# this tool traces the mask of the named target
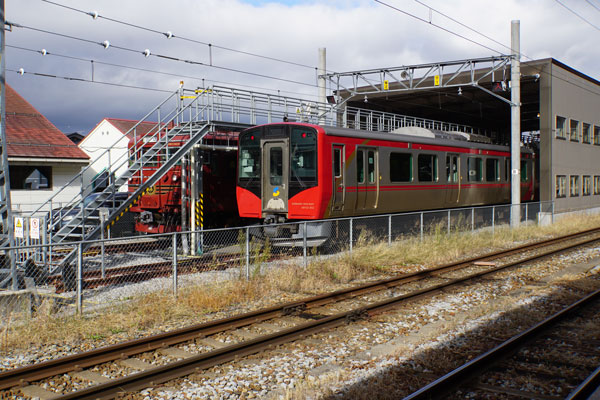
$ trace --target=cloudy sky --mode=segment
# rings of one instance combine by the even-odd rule
[[[194,0],[47,0],[5,0],[6,20],[17,25],[6,36],[6,81],[64,132],[88,132],[104,117],[139,119],[177,87],[182,79],[189,88],[215,84],[267,92],[279,90],[288,95],[312,98],[317,94],[315,68],[318,63],[318,48],[327,48],[327,70],[337,72],[483,57],[508,53],[511,20],[520,20],[522,54],[531,59],[552,57],[596,79],[600,79],[600,45],[600,0],[380,0]],[[159,58],[158,54],[195,63]],[[83,79],[91,82],[68,80],[61,77]],[[107,49],[100,45],[104,40],[111,44]],[[141,53],[147,49],[152,53],[148,58]],[[97,12],[96,20],[85,12]],[[61,78],[43,77],[36,74],[54,75]],[[167,39],[164,32],[172,32],[173,38]],[[15,73],[22,67],[24,74]]]

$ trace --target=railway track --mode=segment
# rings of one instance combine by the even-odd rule
[[[600,356],[600,290],[597,290],[526,330],[514,336],[496,347],[454,370],[405,398],[405,400],[459,398],[488,399],[493,398],[564,399],[587,399],[600,385],[600,368],[597,361]],[[586,326],[586,330],[582,331],[580,326]]]
[[[218,335],[244,336],[245,340],[205,348],[201,354],[179,353],[181,360],[131,374],[74,392],[64,394],[61,398],[68,399],[83,398],[111,398],[124,391],[138,390],[152,384],[163,382],[254,353],[319,332],[372,316],[410,300],[432,295],[448,288],[460,286],[496,272],[519,266],[558,253],[600,240],[597,229],[523,246],[445,265],[419,272],[396,277],[253,312],[132,341],[0,373],[0,389],[20,387],[51,377],[125,359],[153,351],[163,351],[181,343],[192,341],[206,341]],[[393,295],[399,286],[428,279],[432,282],[428,287],[410,291],[401,295]],[[285,327],[274,323],[279,318],[292,318],[296,321],[292,327]],[[457,278],[443,275],[460,269],[476,272]],[[261,325],[270,333],[257,335],[249,331]],[[338,312],[342,301],[350,301],[345,310]],[[516,255],[524,252],[535,253],[523,258]],[[514,259],[498,265],[501,257]],[[576,241],[568,245],[558,245],[565,240]],[[324,307],[332,304],[336,305],[328,311]],[[591,238],[581,239],[591,234]]]

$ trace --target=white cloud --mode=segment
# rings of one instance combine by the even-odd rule
[[[329,70],[344,71],[490,56],[491,51],[373,1],[365,0],[341,1],[319,0],[305,1],[178,0],[173,2],[132,0],[56,0],[62,4],[153,29],[220,46],[313,66],[317,66],[317,49],[326,46]],[[203,78],[212,81],[229,82],[232,87],[243,84],[314,95],[316,88],[213,68],[143,56],[141,52],[147,48],[156,54],[209,63],[208,46],[162,36],[88,16],[37,0],[6,0],[7,20],[34,27],[101,42],[108,39],[112,45],[107,51],[99,45],[82,42],[17,28],[7,35],[7,44],[36,49],[46,48],[49,52],[200,78],[161,75],[104,66],[95,62],[93,78],[129,85],[175,90],[181,78],[191,87],[200,86]],[[432,7],[507,45],[510,41],[510,20],[521,20],[521,48],[524,54],[534,58],[553,57],[593,77],[599,77],[597,38],[600,32],[556,3],[541,0],[467,1],[420,0]],[[64,131],[91,129],[104,116],[138,118],[162,99],[164,94],[9,73],[6,78],[10,84]],[[218,66],[314,84],[315,70],[249,56],[213,47],[212,62]],[[7,48],[7,68],[91,79],[92,63],[29,53]],[[413,1],[384,0],[389,4],[503,52],[507,50]],[[568,2],[569,6],[600,27],[600,12],[583,3]],[[115,46],[137,49],[137,53],[118,50]]]

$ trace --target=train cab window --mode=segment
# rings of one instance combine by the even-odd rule
[[[521,182],[525,182],[529,181],[529,175],[528,166],[528,162],[525,160],[521,160]]]
[[[368,151],[367,159],[368,165],[368,179],[369,183],[375,183],[376,181],[375,166],[376,165],[375,156],[376,156],[374,151]]]
[[[478,157],[468,157],[467,161],[468,165],[468,181],[477,182],[481,181],[483,177],[483,166],[482,159]]]
[[[357,183],[364,183],[364,177],[365,173],[364,168],[364,151],[360,150],[357,150]]]
[[[562,198],[566,197],[567,184],[567,180],[565,175],[557,175],[556,178],[556,198]]]
[[[291,139],[290,144],[291,152],[290,156],[291,174],[291,180],[290,184],[299,183],[301,187],[306,187],[308,183],[316,183],[317,177],[317,139],[316,132],[310,128],[300,127],[293,127],[291,131]]]
[[[239,141],[240,145],[239,158],[239,169],[238,174],[240,181],[258,179],[260,175],[260,130],[256,129],[256,130],[249,131],[241,135]]]
[[[500,181],[499,160],[495,158],[489,158],[487,159],[486,160],[486,181],[489,182]]]
[[[433,155],[423,154],[418,154],[418,180],[422,182],[432,182],[438,180],[438,176],[437,169],[438,169],[437,156]]]
[[[412,155],[407,153],[394,153],[396,152],[390,154],[390,178],[391,182],[408,182],[412,181],[413,172],[412,168]]]
[[[280,147],[272,147],[269,154],[270,164],[270,185],[281,185],[283,176],[283,149]]]
[[[341,153],[341,149],[337,148],[334,148],[334,161],[333,159],[334,176],[337,178],[341,177],[342,161]]]

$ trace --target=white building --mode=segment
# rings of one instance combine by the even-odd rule
[[[97,186],[102,187],[111,182],[108,178],[109,174],[118,177],[126,171],[128,166],[127,160],[128,156],[128,142],[136,136],[139,137],[144,135],[156,127],[156,123],[146,122],[140,123],[133,132],[132,129],[137,121],[112,118],[105,118],[92,129],[79,144],[79,148],[85,152],[90,158],[90,166],[89,171],[84,174],[84,181],[86,185],[91,182],[93,187]],[[119,191],[127,191],[127,185],[118,188]]]
[[[12,210],[27,212],[35,210],[52,197],[53,207],[69,201],[81,190],[81,182],[72,182],[66,189],[61,191],[89,162],[89,157],[83,152],[64,134],[13,89],[6,84],[6,135],[7,155],[9,166]],[[50,206],[43,207],[46,212]]]

